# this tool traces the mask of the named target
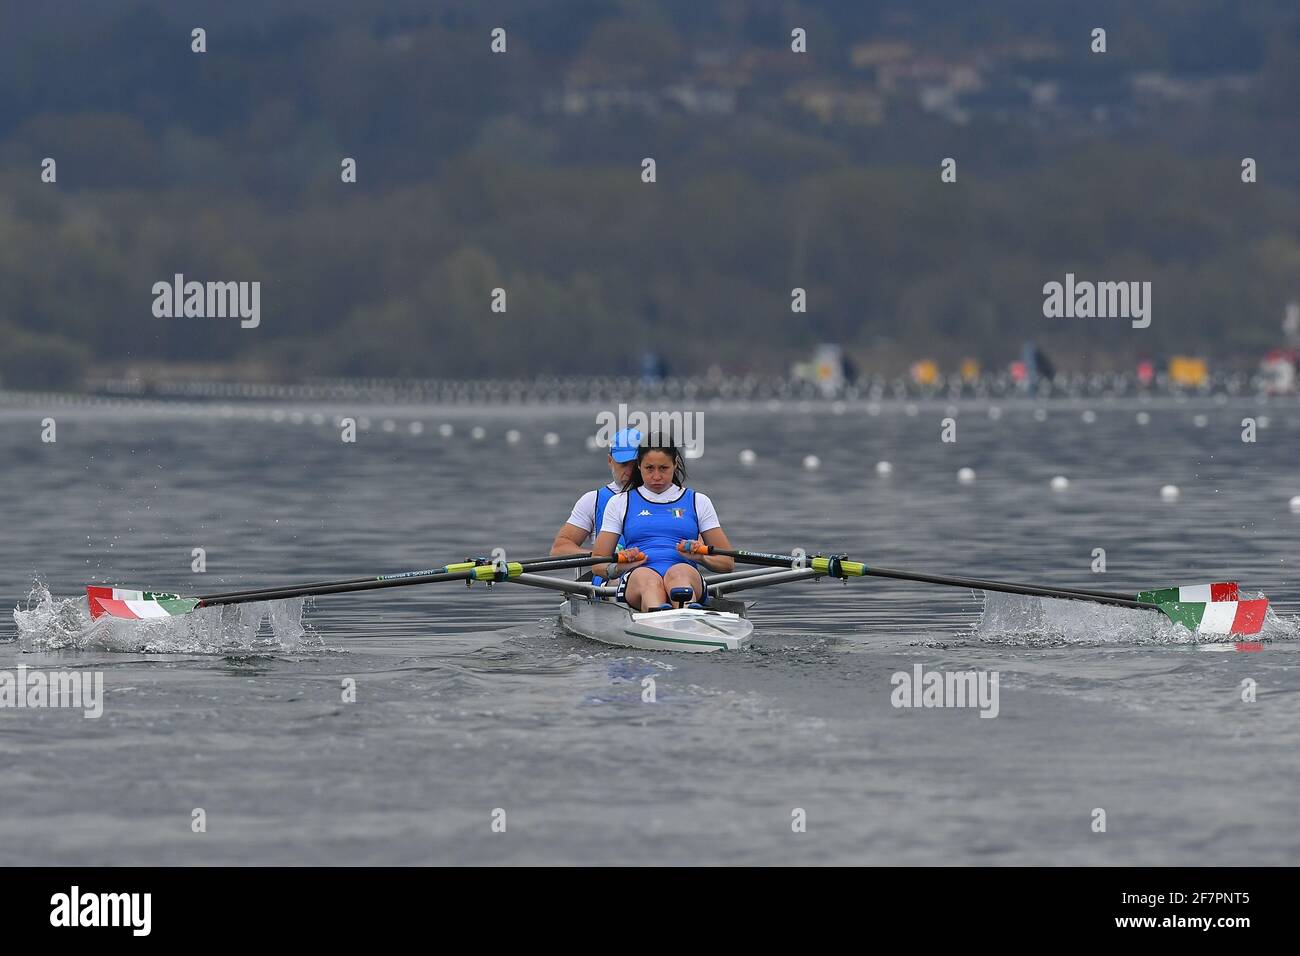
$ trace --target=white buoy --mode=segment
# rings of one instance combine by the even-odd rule
[[[976,478],[976,474],[974,470],[968,467],[963,467],[958,471],[957,476],[959,483],[964,484],[969,484],[974,482]]]
[[[481,441],[485,439],[486,435],[486,430],[480,426],[475,426],[471,431],[471,438],[476,441]]]
[[[1069,487],[1069,480],[1065,476],[1057,475],[1051,479],[1050,486],[1051,490],[1058,493],[1067,491]]]
[[[1085,410],[1080,417],[1085,424],[1092,424],[1096,422],[1097,416],[1095,412],[1091,410]]]
[[[1198,414],[1193,417],[1193,423],[1196,428],[1204,428],[1208,423],[1208,417],[1202,414]]]
[[[444,423],[439,426],[438,431],[439,434],[443,439],[452,437],[454,433],[454,427],[448,423]]]
[[[1177,501],[1180,497],[1181,493],[1179,488],[1174,485],[1164,485],[1160,490],[1161,499],[1167,502]]]
[[[368,431],[371,427],[371,420],[367,417],[363,416],[357,419],[357,427],[363,431]]]
[[[300,425],[304,423],[305,419],[305,415],[301,412],[294,411],[290,414],[289,419],[291,424]]]
[[[834,415],[843,415],[847,410],[847,405],[842,401],[836,401],[831,405],[831,410]]]
[[[587,436],[585,443],[586,449],[589,451],[595,451],[599,446],[596,436]]]
[[[815,455],[808,455],[803,460],[803,467],[807,470],[816,470],[820,468],[821,462],[819,458]]]
[[[521,439],[521,433],[517,430],[512,429],[507,431],[505,437],[508,444],[517,444]]]
[[[1262,429],[1267,429],[1270,425],[1270,420],[1268,416],[1258,416],[1256,420],[1257,428]]]
[[[1137,425],[1145,427],[1150,423],[1150,414],[1144,411],[1137,413],[1136,418]]]
[[[396,423],[391,419],[385,419],[381,424],[381,429],[387,433],[393,433],[396,429]]]
[[[422,422],[418,421],[414,421],[409,424],[408,428],[411,435],[416,436],[421,435],[424,430],[424,426]]]
[[[751,466],[757,461],[757,455],[752,449],[743,449],[738,456],[740,465]]]
[[[873,417],[878,416],[881,412],[881,406],[876,403],[870,403],[867,407],[867,414]]]
[[[905,406],[905,414],[909,417],[915,417],[919,412],[919,406],[910,403]]]
[[[1002,410],[997,406],[990,406],[988,410],[988,417],[992,420],[996,421],[1000,419],[1002,415]]]
[[[883,461],[876,462],[875,469],[877,475],[883,477],[887,477],[891,475],[893,471],[893,467],[890,462],[881,460]]]
[[[1033,415],[1034,419],[1039,422],[1045,421],[1048,417],[1046,408],[1035,408]]]
[[[271,414],[271,420],[278,423],[284,421],[286,416],[285,412],[280,409],[274,409]]]
[[[325,421],[324,415],[320,413],[316,413],[311,416],[311,423],[315,426],[322,426]]]
[[[559,444],[560,438],[558,434],[554,432],[547,432],[544,437],[544,444],[548,446],[555,446]]]
[[[1300,494],[1291,498],[1289,502],[1289,508],[1292,513],[1300,514]]]

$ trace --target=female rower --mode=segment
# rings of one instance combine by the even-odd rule
[[[594,569],[614,578],[623,572],[619,586],[619,598],[638,611],[667,608],[671,589],[691,587],[696,602],[704,595],[704,584],[696,561],[686,556],[698,543],[730,550],[731,546],[709,497],[686,486],[686,473],[682,454],[675,445],[653,439],[638,449],[636,465],[623,491],[608,502],[593,549],[594,554],[613,554],[621,536],[624,543],[623,562]],[[720,556],[697,556],[698,562],[714,572],[728,572],[735,567],[733,558]],[[626,558],[632,558],[630,570]]]

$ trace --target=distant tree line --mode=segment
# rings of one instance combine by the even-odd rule
[[[780,369],[821,341],[842,342],[866,369],[910,355],[1006,362],[1032,337],[1067,367],[1091,357],[1194,351],[1214,357],[1247,356],[1275,344],[1283,304],[1300,291],[1300,171],[1296,167],[1297,17],[1288,4],[1154,3],[1097,5],[1146,44],[1140,57],[1127,47],[1107,66],[1245,70],[1258,75],[1257,96],[1170,112],[1142,129],[1063,130],[984,120],[962,128],[907,108],[892,109],[883,127],[841,129],[784,106],[779,87],[752,90],[730,117],[626,113],[571,117],[542,110],[540,92],[560,88],[579,70],[625,84],[665,85],[689,68],[701,35],[730,50],[782,43],[788,17],[773,3],[597,2],[540,6],[521,2],[489,5],[322,3],[292,16],[271,2],[256,22],[213,12],[207,55],[189,53],[189,3],[104,11],[92,3],[57,18],[31,4],[0,32],[0,165],[0,382],[9,387],[74,383],[90,365],[129,362],[225,363],[279,378],[313,374],[456,376],[635,371],[644,350],[666,354],[674,371]],[[1028,32],[1057,39],[1078,23],[1019,0],[990,15],[984,4],[883,2],[796,6],[826,49],[807,69],[828,82],[860,82],[845,63],[850,38],[888,32],[944,50],[994,44]],[[1044,319],[1042,285],[1069,272],[1088,279],[1152,281],[1153,325],[1138,332],[1123,322]],[[151,286],[178,273],[195,280],[261,281],[262,323],[244,331],[237,320],[153,317]],[[511,53],[493,60],[486,33],[499,20],[510,29]],[[1073,53],[1054,66],[1060,76],[1102,68]],[[1259,159],[1259,183],[1241,183],[1242,157]],[[958,159],[957,183],[940,183],[940,159]],[[339,182],[343,157],[357,158],[358,182]],[[57,159],[58,183],[38,181],[45,156]],[[658,183],[640,182],[644,156],[657,160]],[[808,312],[791,312],[792,288],[807,289]],[[488,308],[496,288],[507,293],[504,315]]]

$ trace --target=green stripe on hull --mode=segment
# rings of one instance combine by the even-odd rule
[[[631,636],[643,639],[661,641],[666,643],[685,644],[714,647],[724,650],[731,649],[728,644],[713,641],[695,640],[680,638],[674,638],[642,633],[625,628],[624,633]]]

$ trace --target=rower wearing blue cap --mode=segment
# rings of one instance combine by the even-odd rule
[[[566,556],[583,553],[587,550],[584,546],[588,539],[598,533],[606,506],[613,497],[623,491],[633,472],[642,436],[638,429],[624,429],[615,434],[607,456],[612,479],[608,484],[585,494],[576,502],[568,519],[556,535],[550,552],[552,556]],[[605,582],[593,576],[593,583],[599,585]]]

